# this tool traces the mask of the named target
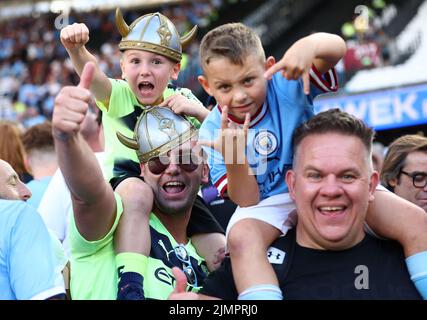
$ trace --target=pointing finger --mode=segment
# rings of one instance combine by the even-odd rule
[[[267,79],[271,79],[274,74],[280,70],[283,69],[282,65],[279,63],[277,63],[272,66],[264,73],[264,77]]]
[[[310,81],[309,72],[305,71],[302,76],[304,89],[304,93],[307,95],[309,95],[310,91]]]

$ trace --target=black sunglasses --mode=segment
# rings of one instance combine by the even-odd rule
[[[194,172],[203,161],[203,158],[193,152],[187,151],[179,151],[179,153],[173,156],[175,163],[182,169],[187,172]],[[152,174],[158,175],[162,173],[167,169],[171,162],[171,157],[165,154],[157,157],[152,158],[147,161],[147,166],[149,170]]]

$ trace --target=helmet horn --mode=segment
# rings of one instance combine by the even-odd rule
[[[119,132],[116,132],[116,135],[120,142],[127,147],[136,150],[140,149],[139,148],[137,141],[134,139],[129,138],[125,136]]]
[[[129,34],[130,30],[129,26],[128,26],[124,20],[123,16],[119,8],[116,8],[116,25],[118,29],[119,32],[123,38],[127,36]]]
[[[196,24],[186,35],[180,38],[181,46],[184,47],[192,40],[196,33],[198,28]]]

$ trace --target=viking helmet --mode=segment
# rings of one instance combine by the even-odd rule
[[[122,37],[119,47],[120,50],[133,49],[148,51],[165,56],[176,62],[180,62],[182,55],[182,47],[186,46],[193,38],[197,30],[197,26],[194,26],[188,34],[183,37],[180,36],[173,23],[165,16],[157,12],[144,15],[136,19],[129,27],[126,23],[119,8],[116,8],[116,25]]]
[[[174,113],[170,108],[156,106],[154,107],[146,107],[144,111],[139,118],[135,126],[133,140],[118,132],[116,134],[121,143],[130,148],[136,150],[139,159],[141,163],[145,163],[150,159],[165,153],[187,141],[197,135],[197,130],[190,121],[183,117]]]

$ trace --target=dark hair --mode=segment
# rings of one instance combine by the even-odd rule
[[[361,120],[350,114],[339,109],[330,109],[316,115],[312,118],[301,125],[295,130],[293,138],[294,153],[295,153],[302,140],[309,135],[331,133],[338,133],[350,136],[358,137],[361,140],[369,154],[371,154],[372,144],[375,132],[372,128],[370,128]]]
[[[418,151],[427,153],[427,138],[419,135],[405,135],[398,138],[391,143],[389,147],[386,155],[384,159],[383,166],[381,172],[381,183],[393,192],[394,188],[388,183],[393,179],[398,178],[400,173],[402,169],[405,165],[406,158],[410,153]]]
[[[211,59],[217,57],[226,57],[234,64],[239,65],[243,65],[245,58],[251,54],[258,54],[260,57],[260,61],[265,61],[265,53],[260,38],[253,30],[241,23],[227,23],[216,28],[208,32],[203,38],[200,45],[200,62],[203,69],[208,65]]]
[[[49,149],[54,150],[54,143],[52,133],[52,125],[50,121],[47,121],[41,124],[35,125],[27,129],[27,130],[22,137],[22,140],[27,153],[29,153],[33,150],[40,150]]]

